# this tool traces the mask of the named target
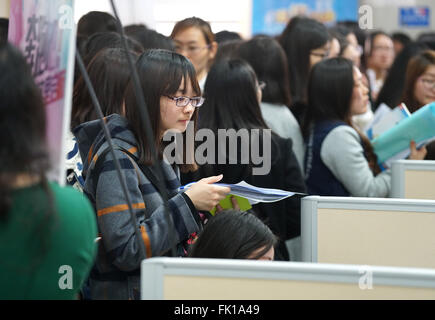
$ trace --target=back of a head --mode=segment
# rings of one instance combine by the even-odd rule
[[[257,76],[259,81],[264,81],[266,85],[262,92],[262,101],[290,106],[290,97],[287,59],[284,51],[278,41],[268,36],[258,36],[241,44],[237,51],[237,56],[250,64],[254,70]]]
[[[215,57],[214,62],[221,60],[234,58],[236,57],[236,53],[239,47],[244,41],[242,40],[233,40],[229,41],[225,41],[224,43],[219,43],[217,53]]]
[[[424,32],[418,35],[417,41],[421,43],[425,43],[430,49],[435,50],[435,32]]]
[[[131,24],[124,27],[124,32],[127,34],[131,34],[143,32],[149,29],[147,27],[145,24]]]
[[[268,227],[260,220],[251,213],[245,212],[244,213],[234,210],[227,210],[218,214],[209,220],[204,229],[194,244],[189,254],[189,257],[196,258],[210,258],[233,259],[258,259],[273,247],[276,243],[276,238]]]
[[[7,184],[11,182],[16,175],[21,173],[43,175],[47,170],[49,165],[45,137],[45,112],[44,103],[39,89],[35,83],[25,59],[20,52],[9,44],[2,44],[0,48],[0,160],[0,194],[2,198],[8,188]],[[1,212],[4,208],[4,202],[0,198]]]
[[[241,36],[238,33],[225,30],[218,32],[215,35],[215,39],[218,44],[221,44],[228,41],[238,40],[242,40]]]
[[[435,42],[435,32],[424,32],[419,34],[416,41],[423,42]]]
[[[117,22],[115,18],[110,14],[105,12],[95,11],[91,11],[81,17],[78,23],[77,28],[77,34],[82,35],[88,37],[96,33],[103,32],[117,32]]]
[[[324,46],[329,40],[329,35],[326,27],[321,23],[313,19],[300,16],[292,18],[284,30],[280,37],[280,43],[287,55],[289,71],[291,97],[294,103],[306,103],[306,85],[310,68],[310,54],[311,50]]]
[[[214,130],[233,128],[237,130],[243,128],[250,129],[267,127],[264,123],[260,110],[257,93],[257,82],[255,73],[251,66],[245,61],[240,59],[225,59],[217,62],[213,65],[209,72],[205,86],[204,93],[205,102],[200,111],[200,126]]]
[[[7,43],[8,39],[8,33],[9,23],[9,19],[5,18],[0,18],[0,45],[3,44]]]
[[[406,69],[411,58],[428,48],[428,47],[425,43],[411,42],[403,48],[403,49],[396,57],[389,71],[388,75],[380,92],[379,93],[375,106],[375,110],[383,102],[391,108],[393,108],[401,103],[401,99],[405,84]]]
[[[84,45],[83,50],[84,55],[83,60],[86,67],[99,51],[108,48],[124,48],[123,45],[121,35],[115,32],[100,32],[92,35],[88,39]],[[127,36],[126,39],[128,48],[135,53],[140,54],[143,52],[143,48],[141,44],[135,40]]]
[[[329,119],[345,121],[349,119],[350,115],[350,106],[354,83],[353,76],[353,63],[349,60],[341,57],[324,60],[316,64],[311,70],[308,85],[308,104],[306,120],[302,127],[303,135],[308,136],[309,125],[314,121],[326,120]]]
[[[87,67],[88,74],[102,109],[103,115],[106,116],[115,113],[121,114],[124,94],[127,84],[130,78],[130,69],[128,63],[126,52],[122,49],[118,48],[108,48],[102,50],[92,59]],[[83,78],[80,78],[74,89],[72,113],[71,116],[71,129],[84,122],[97,119],[97,118],[90,95]],[[130,53],[134,61],[137,59],[137,55],[131,51]]]
[[[393,42],[394,41],[398,41],[404,45],[404,46],[412,42],[412,40],[410,36],[403,32],[394,32],[392,35]]]
[[[148,29],[145,27],[142,28],[139,27],[135,28],[130,28],[130,30],[126,30],[126,34],[133,39],[139,42],[142,46],[144,50],[153,49],[165,49],[170,51],[174,51],[175,47],[172,39],[161,34],[154,30]]]

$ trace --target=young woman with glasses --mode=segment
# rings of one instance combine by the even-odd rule
[[[435,50],[425,50],[412,58],[409,63],[406,71],[405,86],[403,93],[402,100],[406,105],[411,113],[415,112],[423,106],[433,102],[435,102]],[[431,142],[427,147],[428,152],[425,159],[430,160],[435,160],[435,143]]]
[[[194,65],[201,90],[203,90],[208,71],[216,55],[218,46],[209,23],[197,17],[190,17],[176,23],[171,34],[171,38],[174,40],[176,52],[181,54],[188,58],[192,63]]]
[[[176,165],[168,162],[163,156],[164,146],[163,137],[166,131],[185,132],[189,122],[197,120],[197,109],[203,102],[193,66],[183,55],[160,49],[147,50],[140,56],[136,64],[151,123],[158,160],[161,164],[169,200],[168,204],[175,227],[175,231],[169,229],[165,214],[164,204],[155,184],[156,173],[152,150],[146,139],[146,132],[135,97],[132,81],[128,84],[126,89],[123,115],[114,114],[105,118],[114,143],[123,150],[115,150],[121,165],[141,235],[140,241],[144,242],[147,257],[166,255],[171,247],[169,232],[173,232],[177,247],[177,255],[185,255],[188,241],[192,235],[202,229],[198,210],[209,211],[229,193],[229,188],[212,185],[223,177],[206,177],[183,193],[179,193],[179,169],[184,172],[196,169],[196,163]],[[88,160],[84,163],[85,191],[94,203],[98,217],[99,228],[102,238],[96,265],[90,279],[91,295],[93,299],[138,299],[140,291],[140,265],[142,257],[136,242],[135,228],[131,223],[126,199],[121,189],[110,152],[96,166],[97,160],[108,146],[98,120],[82,124],[75,131],[82,158]],[[190,137],[183,133],[185,155],[192,144],[186,140]]]
[[[412,58],[408,64],[406,72],[405,87],[403,93],[402,100],[407,106],[410,112],[414,112],[423,106],[427,104],[435,101],[435,50],[425,50]]]

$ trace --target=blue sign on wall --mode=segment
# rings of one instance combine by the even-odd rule
[[[429,26],[430,20],[430,8],[428,7],[408,7],[404,8],[400,8],[400,23],[398,23],[402,26],[417,26],[421,27],[424,26]]]
[[[259,33],[273,35],[281,33],[291,17],[302,14],[316,19],[328,25],[331,25],[338,21],[350,20],[353,21],[358,21],[358,0],[253,0],[253,6],[252,35],[259,34]]]

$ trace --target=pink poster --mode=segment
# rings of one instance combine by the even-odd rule
[[[40,88],[46,104],[47,130],[47,139],[50,150],[52,169],[49,176],[50,180],[55,180],[63,185],[65,181],[65,171],[64,167],[65,159],[64,144],[66,133],[69,127],[72,95],[75,47],[75,39],[73,13],[73,0],[11,0],[9,31],[8,40],[20,49],[26,58],[36,82]]]

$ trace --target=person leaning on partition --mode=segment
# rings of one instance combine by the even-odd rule
[[[352,124],[351,117],[366,112],[368,97],[368,88],[363,84],[361,72],[353,64],[350,60],[340,57],[330,59],[320,62],[314,66],[310,74],[308,85],[308,101],[307,116],[302,128],[306,144],[305,167],[305,176],[309,194],[325,196],[383,197],[388,197],[391,189],[390,169],[381,173],[373,148],[368,138],[358,131]],[[411,151],[410,159],[423,159],[426,153],[426,148],[417,149],[412,141],[410,145]]]
[[[232,209],[221,211],[209,220],[191,248],[188,257],[194,258],[242,259],[261,260],[274,260],[274,247],[277,243],[277,239],[267,225],[250,212],[242,212]]]
[[[148,143],[145,125],[141,120],[140,111],[134,92],[134,85],[132,81],[127,85],[122,115],[114,114],[104,118],[116,148],[115,152],[121,166],[138,226],[132,225],[126,197],[121,188],[111,153],[106,153],[108,144],[104,136],[98,120],[81,124],[74,132],[77,138],[82,159],[87,159],[84,164],[84,172],[86,177],[84,190],[92,201],[96,209],[101,237],[98,256],[90,278],[91,299],[138,299],[140,292],[140,264],[143,257],[137,242],[142,241],[146,251],[146,257],[161,256],[171,254],[171,237],[175,240],[177,255],[184,256],[189,242],[202,227],[198,210],[209,211],[230,192],[229,188],[212,185],[223,177],[208,177],[200,181],[183,193],[179,193],[179,169],[183,171],[196,170],[196,163],[185,162],[179,166],[163,158],[164,145],[163,138],[166,131],[185,132],[189,122],[197,120],[197,107],[201,106],[203,101],[193,65],[182,55],[162,49],[153,49],[147,51],[140,56],[136,64],[141,87],[149,113],[154,138],[153,143],[164,175],[162,183],[167,192],[169,213],[174,223],[175,230],[170,230],[165,211],[165,207],[162,198],[157,191],[158,176],[151,146]],[[183,133],[185,151],[194,143],[186,140],[191,137]],[[136,227],[140,232],[140,239],[136,239]]]
[[[46,140],[46,111],[40,91],[36,85],[24,58],[18,50],[9,45],[1,45],[0,51],[0,216],[0,299],[75,299],[94,262],[96,251],[96,243],[97,231],[95,215],[91,205],[84,195],[69,187],[61,187],[56,183],[47,181],[47,172],[49,168],[49,158]]]

